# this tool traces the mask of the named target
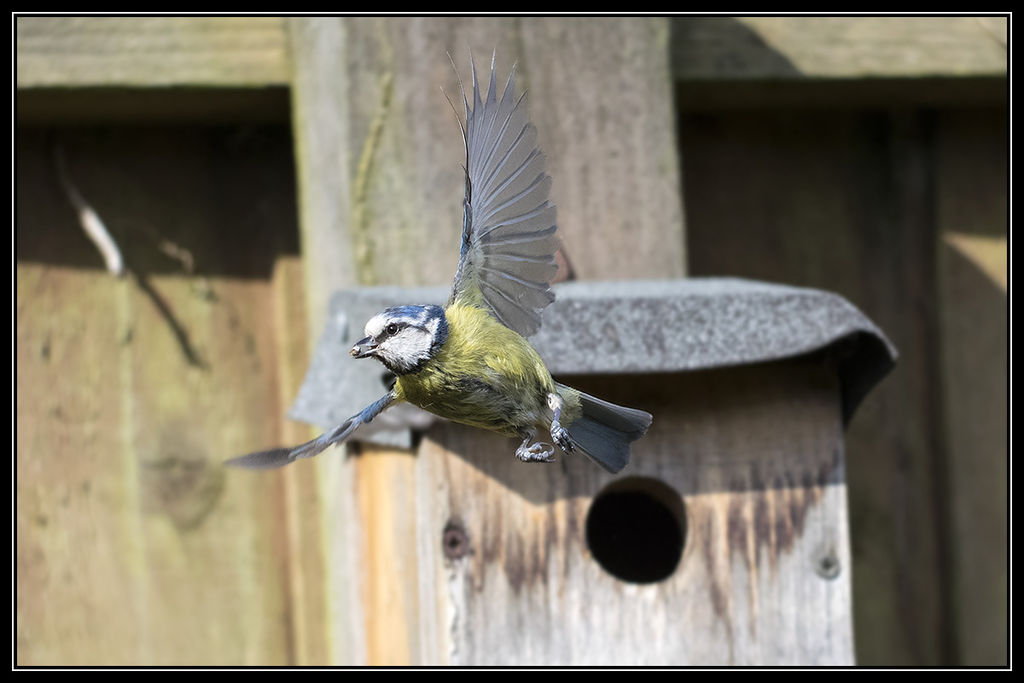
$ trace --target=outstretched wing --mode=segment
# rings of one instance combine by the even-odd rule
[[[334,429],[312,440],[298,446],[273,449],[249,454],[226,461],[224,464],[250,469],[268,469],[282,467],[302,458],[314,457],[332,445],[343,442],[361,426],[370,422],[398,399],[393,389],[380,399],[346,420]]]
[[[555,299],[548,283],[558,270],[554,255],[558,248],[554,207],[548,201],[551,180],[544,170],[544,156],[536,145],[537,132],[528,119],[523,96],[515,98],[514,71],[510,74],[499,100],[492,57],[487,99],[482,99],[476,72],[471,60],[473,95],[472,107],[460,82],[465,108],[464,140],[466,151],[466,182],[462,241],[460,259],[449,304],[454,302],[487,307],[500,322],[524,336],[530,336],[540,328],[542,310]]]

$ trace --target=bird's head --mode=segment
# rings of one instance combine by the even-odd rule
[[[435,305],[411,305],[388,308],[374,316],[367,322],[364,330],[366,337],[355,344],[349,353],[356,358],[375,357],[397,375],[405,374],[418,371],[440,349],[448,335],[448,325],[443,309]]]

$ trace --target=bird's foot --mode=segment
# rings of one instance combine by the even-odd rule
[[[516,449],[515,456],[523,462],[544,462],[549,463],[555,461],[554,454],[555,448],[550,444],[538,442],[528,445],[532,439],[532,435],[527,439]]]

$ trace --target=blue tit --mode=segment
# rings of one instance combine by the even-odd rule
[[[364,337],[351,348],[352,357],[377,359],[396,376],[387,394],[331,431],[301,446],[258,452],[232,460],[228,463],[253,468],[277,467],[318,453],[343,440],[391,405],[406,401],[448,420],[522,439],[514,455],[524,462],[553,462],[556,446],[567,454],[579,451],[612,474],[621,471],[629,461],[630,443],[644,435],[653,419],[647,412],[614,405],[554,381],[543,361],[526,339],[540,328],[542,311],[555,299],[549,284],[557,269],[554,255],[558,248],[554,207],[547,201],[551,180],[544,170],[544,157],[536,145],[537,131],[528,119],[522,96],[515,98],[514,73],[510,74],[499,100],[492,57],[487,96],[482,100],[476,70],[472,64],[472,105],[460,80],[466,124],[458,117],[465,147],[465,193],[461,253],[450,298],[444,308],[433,305],[407,305],[385,309],[366,322]],[[550,434],[551,444],[536,439],[538,429]]]

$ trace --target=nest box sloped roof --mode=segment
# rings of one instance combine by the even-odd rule
[[[898,353],[888,339],[868,318],[842,297],[825,291],[730,278],[693,278],[680,280],[564,283],[555,287],[557,299],[545,312],[542,329],[530,340],[555,375],[667,373],[744,365],[784,359],[833,348],[841,383],[843,419],[848,422],[859,402],[891,369]],[[327,326],[318,342],[313,359],[289,417],[326,428],[337,424],[380,396],[389,380],[379,364],[353,361],[347,350],[362,333],[363,322],[385,307],[401,304],[443,303],[449,294],[447,287],[406,288],[368,287],[337,292],[332,298]],[[408,445],[408,427],[427,426],[432,418],[416,409],[388,411],[379,417],[372,440],[395,445]]]

